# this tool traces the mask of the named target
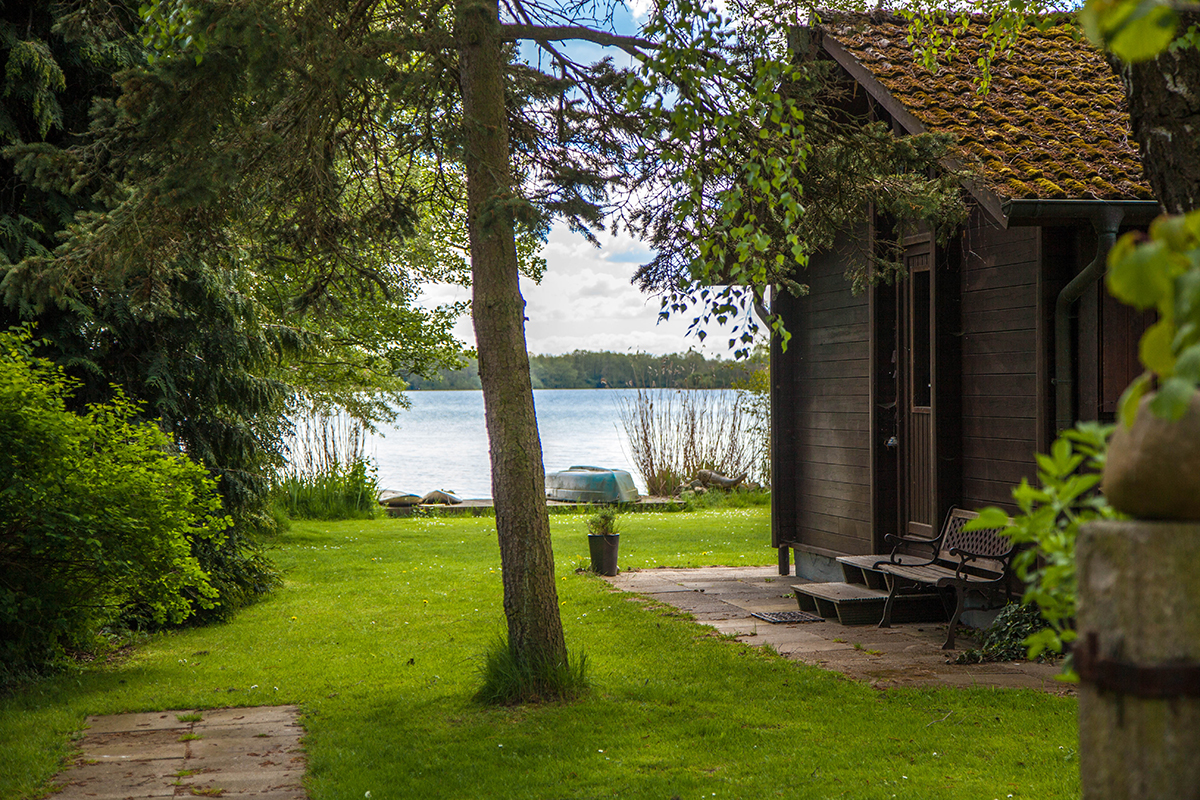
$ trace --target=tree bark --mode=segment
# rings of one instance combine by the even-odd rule
[[[457,27],[460,84],[463,104],[468,203],[469,244],[472,269],[472,310],[490,449],[492,485],[500,547],[509,647],[518,662],[535,671],[566,663],[566,650],[555,585],[542,455],[535,414],[524,328],[524,301],[521,295],[511,205],[516,199],[511,172],[505,96],[505,65],[497,0],[462,0],[458,6]]]
[[[1109,54],[1110,63],[1124,84],[1134,136],[1140,148],[1145,174],[1156,197],[1168,213],[1182,213],[1200,208],[1200,51],[1192,47],[1182,47],[1175,51],[1166,51],[1156,59],[1131,65],[1125,64]],[[1181,29],[1200,21],[1200,16],[1184,14],[1181,20]]]

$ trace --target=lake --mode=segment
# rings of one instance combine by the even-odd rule
[[[380,487],[422,494],[440,488],[464,498],[486,498],[492,495],[489,453],[481,391],[422,391],[407,393],[412,408],[401,412],[394,426],[380,426],[381,437],[372,437],[367,444],[367,453],[376,459]],[[620,398],[633,396],[637,390],[607,389],[580,389],[572,390],[534,390],[534,396],[546,472],[555,472],[577,464],[623,469],[632,474],[640,492],[645,492],[644,484],[628,458],[627,437],[619,419],[618,404]]]
[[[424,391],[407,393],[412,408],[401,412],[394,426],[380,426],[381,437],[369,438],[366,451],[377,462],[380,487],[421,494],[440,488],[463,498],[491,498],[491,480],[482,391]],[[571,390],[534,390],[534,396],[546,472],[555,472],[577,464],[628,470],[641,492],[645,492],[645,484],[629,460],[627,438],[619,417],[619,401],[636,396],[635,389],[579,389]]]

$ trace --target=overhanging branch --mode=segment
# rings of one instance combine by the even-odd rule
[[[541,42],[576,40],[588,41],[603,46],[617,47],[635,56],[642,57],[644,49],[656,49],[659,45],[652,41],[635,37],[619,35],[580,26],[542,26],[518,24],[503,24],[501,38],[506,41],[531,40]]]

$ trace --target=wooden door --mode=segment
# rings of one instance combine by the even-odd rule
[[[935,416],[936,352],[936,309],[933,242],[929,237],[907,243],[904,259],[908,273],[900,288],[900,329],[898,338],[900,345],[900,461],[902,474],[900,482],[901,529],[915,535],[932,537],[938,529],[937,486],[937,421]]]

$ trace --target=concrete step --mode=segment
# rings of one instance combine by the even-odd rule
[[[792,585],[800,610],[818,614],[827,619],[836,619],[844,625],[878,624],[882,617],[888,594],[886,590],[873,588],[857,583],[836,582]],[[892,619],[893,623],[943,621],[947,619],[945,606],[939,593],[898,594],[893,607]]]

